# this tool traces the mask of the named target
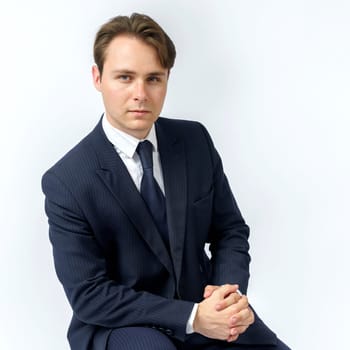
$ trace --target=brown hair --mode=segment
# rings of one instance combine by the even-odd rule
[[[139,39],[155,48],[158,54],[161,65],[169,70],[173,67],[176,55],[176,50],[172,41],[162,28],[151,18],[148,16],[143,14],[133,13],[130,17],[126,16],[118,16],[111,19],[106,23],[102,25],[98,32],[97,32],[94,44],[94,60],[102,76],[103,67],[106,55],[107,48],[113,39],[118,36],[124,34],[133,36]]]

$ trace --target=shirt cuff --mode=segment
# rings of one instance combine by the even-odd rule
[[[193,307],[192,311],[186,325],[186,334],[190,334],[194,333],[193,326],[194,318],[195,318],[198,307],[198,303],[195,303]]]

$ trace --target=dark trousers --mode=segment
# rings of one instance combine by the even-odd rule
[[[172,339],[159,331],[151,328],[141,327],[126,327],[124,328],[114,329],[111,334],[108,341],[108,345],[106,350],[225,350],[223,349],[232,350],[289,350],[291,349],[282,342],[279,339],[277,344],[273,346],[258,345],[254,346],[245,345],[241,345],[233,343],[219,342],[211,342],[208,344],[189,342],[182,343]]]

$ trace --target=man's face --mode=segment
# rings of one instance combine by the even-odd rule
[[[95,88],[102,93],[107,118],[113,126],[137,138],[141,139],[146,137],[152,125],[158,118],[162,108],[166,94],[168,77],[168,70],[161,66],[156,50],[152,47],[133,37],[122,35],[112,40],[107,49],[102,76],[95,65],[92,71]]]

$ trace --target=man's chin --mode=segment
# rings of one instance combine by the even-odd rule
[[[142,139],[146,137],[151,129],[154,122],[148,122],[142,121],[144,122],[133,123],[135,124],[126,131],[126,132],[137,138]]]

